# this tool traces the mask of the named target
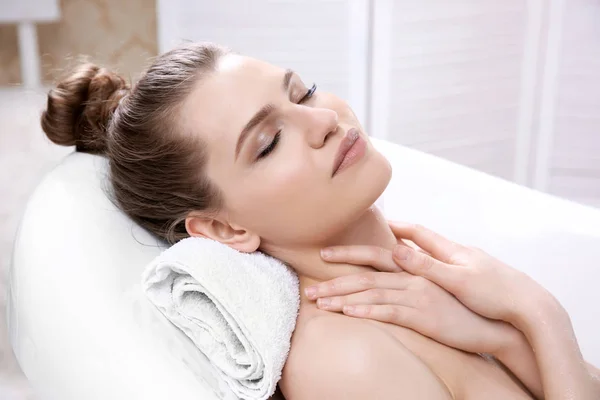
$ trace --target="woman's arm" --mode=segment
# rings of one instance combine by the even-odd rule
[[[537,399],[544,398],[541,380],[534,353],[524,335],[513,326],[504,322],[489,320],[471,311],[443,288],[423,278],[405,273],[367,272],[359,274],[345,276],[317,285],[314,298],[318,298],[317,304],[319,308],[328,311],[341,312],[354,317],[371,319],[394,324],[409,328],[448,346],[472,353],[490,353],[518,378]],[[377,249],[360,246],[334,250],[327,260],[366,265],[378,263],[368,258],[385,253]]]
[[[513,324],[525,334],[535,355],[545,394],[547,399],[600,399],[600,382],[596,379],[583,358],[574,333],[570,319],[567,313],[553,296],[548,296],[533,308],[526,307]]]
[[[523,333],[514,328],[507,341],[507,345],[499,348],[492,354],[496,360],[503,364],[506,368],[512,372],[514,376],[522,382],[537,399],[544,399],[544,391],[539,369],[537,363],[533,350]]]
[[[540,370],[536,359],[536,355],[527,339],[523,333],[515,329],[515,333],[507,344],[507,346],[501,347],[493,356],[507,368],[539,399],[544,398],[542,379],[540,375]],[[592,384],[598,393],[597,397],[600,398],[600,370],[586,362],[586,368],[592,379]]]
[[[404,227],[406,236],[434,257],[414,251],[405,246],[398,246],[393,259],[409,272],[429,279],[455,295],[463,304],[479,314],[490,318],[502,320],[512,324],[525,335],[534,353],[546,399],[564,399],[597,400],[600,395],[598,383],[590,373],[580,351],[568,314],[553,296],[528,276],[502,263],[480,250],[467,248],[451,242],[437,234],[422,227],[408,225]]]
[[[344,304],[371,304],[369,292],[373,292],[382,306],[353,306],[354,316],[382,320],[411,328],[450,346],[473,352],[490,352],[509,369],[538,397],[555,398],[569,398],[575,384],[582,396],[600,396],[600,380],[598,370],[585,364],[581,356],[568,315],[551,295],[532,279],[478,250],[458,245],[422,227],[391,223],[392,230],[399,236],[411,240],[431,255],[413,250],[406,246],[398,246],[392,260],[411,274],[425,278],[446,290],[477,314],[493,319],[506,321],[518,327],[523,333],[512,327],[508,331],[502,326],[495,327],[462,311],[451,299],[445,298],[436,285],[421,285],[426,291],[411,293],[401,274],[381,273],[383,283],[373,279],[345,277],[346,281],[333,284],[326,282],[315,288],[315,297],[332,296],[330,306],[341,310]],[[390,271],[391,252],[357,247],[330,250],[334,262],[343,261],[353,263],[351,259],[376,267],[381,263]],[[390,315],[407,315],[403,312],[390,313],[391,308],[403,309],[406,304],[414,303],[410,297],[436,299],[431,307],[419,307],[418,313],[410,312],[411,318],[390,320]],[[444,324],[444,315],[459,319],[462,332],[452,328],[452,324]],[[428,321],[433,320],[439,325],[449,329],[432,329]],[[381,303],[382,299],[393,299],[393,304]],[[492,352],[484,349],[491,346]]]

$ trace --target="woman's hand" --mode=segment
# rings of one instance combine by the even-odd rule
[[[403,245],[397,245],[393,252],[393,260],[406,271],[413,275],[427,279],[454,295],[463,304],[476,313],[489,318],[509,322],[525,335],[526,341],[521,336],[521,344],[529,342],[529,346],[521,345],[524,351],[515,352],[513,346],[499,353],[508,367],[535,393],[549,399],[575,398],[580,399],[597,399],[600,394],[600,384],[594,379],[594,375],[584,362],[567,313],[552,295],[526,275],[493,258],[480,250],[459,245],[450,241],[431,231],[420,226],[392,223],[391,228],[397,236],[410,240],[420,247],[423,251]],[[388,253],[363,246],[330,248],[323,252],[323,259],[337,263],[341,260],[362,265],[376,266],[380,264],[390,267],[389,261],[366,262],[379,252],[380,256]],[[318,298],[321,291],[338,290],[341,282],[333,283],[329,282],[307,289],[307,297]],[[537,368],[522,367],[533,362],[537,363]],[[369,278],[362,276],[361,283],[366,286]],[[536,352],[531,351],[531,347],[536,348]]]
[[[399,240],[399,245],[392,251],[374,246],[338,246],[322,249],[322,258],[329,262],[371,266],[381,271],[405,271],[434,283],[450,293],[471,310],[485,317],[518,325],[524,315],[535,314],[538,308],[550,304],[557,304],[548,292],[527,275],[510,267],[480,250],[455,243],[421,226],[390,222],[391,229]],[[339,284],[330,282],[318,285],[318,292],[329,286]],[[404,243],[400,239],[410,240],[420,248],[415,248]],[[342,282],[346,285],[358,276]],[[364,277],[365,285],[369,283]],[[320,294],[313,298],[322,297]],[[328,292],[328,296],[335,295]]]
[[[531,358],[536,360],[545,399],[600,399],[600,383],[594,379],[594,370],[588,368],[583,358],[568,314],[556,299],[540,285],[525,274],[514,269],[480,250],[458,245],[425,228],[413,225],[396,224],[393,228],[397,236],[410,240],[429,253],[431,256],[417,252],[404,246],[397,246],[393,253],[394,260],[406,270],[438,284],[456,296],[461,302],[472,310],[487,317],[510,322],[525,334],[531,348],[536,349]],[[513,354],[505,360],[513,363],[513,372],[518,371],[519,364]],[[525,376],[527,372],[522,370],[516,376]]]
[[[497,354],[503,352],[518,340],[519,332],[509,324],[485,318],[471,311],[445,290],[424,278],[404,272],[391,273],[385,272],[368,272],[355,275],[343,276],[316,286],[315,294],[310,298],[317,299],[317,306],[322,310],[342,312],[347,315],[360,318],[366,318],[394,324],[409,328],[446,345],[469,352]],[[352,257],[352,252],[363,250],[366,252],[378,250],[371,248],[354,248],[349,252],[344,251],[333,256],[327,261],[357,263],[357,259]]]
[[[543,391],[534,353],[522,333],[508,323],[487,319],[470,310],[444,289],[427,279],[404,272],[368,272],[360,274],[344,276],[315,286],[310,298],[317,299],[318,308],[330,311],[342,311],[349,316],[372,319],[404,326],[449,346],[473,353],[488,353],[493,355],[514,373],[537,398],[543,398]],[[324,253],[324,259],[330,262],[342,262],[361,265],[369,265],[381,271],[402,271],[392,256],[392,251],[372,246],[333,247],[331,254]],[[401,225],[391,224],[394,233],[399,234]],[[400,240],[399,245],[408,246]],[[424,251],[416,249],[419,254]]]
[[[547,311],[552,308],[557,312],[564,312],[552,295],[526,274],[507,265],[478,249],[457,244],[422,226],[397,223],[389,223],[396,236],[413,242],[425,252],[415,250],[407,246],[396,246],[393,252],[393,259],[400,267],[414,275],[423,277],[439,285],[452,294],[470,309],[481,315],[492,319],[506,321],[519,327],[526,319],[538,314],[543,309]]]

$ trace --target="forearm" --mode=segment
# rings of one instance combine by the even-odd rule
[[[592,385],[597,396],[600,398],[600,369],[588,363],[586,363],[587,370],[590,375],[592,381]]]
[[[539,368],[537,364],[536,356],[526,338],[521,332],[515,329],[515,333],[506,346],[492,355],[499,361],[519,379],[528,390],[534,395],[536,399],[545,399]],[[594,393],[600,393],[600,370],[591,364],[586,363],[587,370],[592,380],[592,386],[596,392]]]
[[[551,400],[560,399],[597,400],[599,395],[597,379],[595,382],[582,356],[576,339],[569,316],[554,298],[547,298],[533,310],[523,313],[521,317],[516,323],[517,328],[524,333],[533,351],[541,380],[545,399]]]
[[[507,345],[492,355],[500,362],[534,395],[536,399],[544,399],[544,392],[542,382],[535,354],[532,349],[525,336],[515,328],[514,333],[511,338],[507,341]]]

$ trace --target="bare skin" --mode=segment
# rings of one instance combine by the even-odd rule
[[[243,252],[263,251],[291,265],[300,277],[301,290],[329,280],[376,270],[367,264],[347,262],[333,264],[322,259],[320,249],[330,246],[376,246],[390,255],[398,240],[374,204],[389,182],[392,170],[386,159],[374,149],[358,120],[346,102],[331,93],[313,90],[296,74],[255,59],[232,54],[222,57],[213,73],[199,81],[179,110],[182,132],[202,137],[208,162],[203,172],[222,194],[222,207],[213,213],[191,212],[185,221],[189,235],[211,238]],[[526,388],[534,385],[498,364],[478,355],[478,346],[461,347],[461,340],[445,343],[395,321],[380,321],[321,310],[313,300],[303,295],[292,346],[280,385],[287,400],[324,398],[329,399],[399,398],[422,399],[527,399],[531,397]],[[517,342],[526,347],[522,337],[503,323],[493,322],[461,309],[451,302],[440,302],[445,307],[451,307],[472,324],[473,329],[463,331],[476,335],[475,342],[487,343],[482,349],[494,348],[509,361]],[[337,175],[333,173],[340,145],[354,128],[366,144],[363,155]],[[537,345],[550,345],[548,336],[533,335],[529,338]],[[538,360],[543,377],[552,358]],[[424,287],[428,280],[417,276],[415,282]]]
[[[311,298],[317,298],[320,307],[361,318],[368,318],[405,326],[447,345],[467,351],[490,353],[512,371],[536,398],[557,399],[595,399],[600,397],[600,370],[583,361],[568,315],[555,298],[525,274],[511,268],[481,251],[456,244],[425,228],[406,224],[391,223],[392,229],[399,236],[413,241],[426,251],[402,245],[396,247],[394,255],[375,246],[351,246],[332,248],[323,253],[324,258],[333,262],[350,262],[374,265],[383,270],[397,270],[401,267],[408,272],[382,273],[367,273],[369,278],[356,276],[344,277],[318,285],[308,292]],[[412,291],[410,283],[424,277],[427,283]],[[428,299],[428,304],[414,302],[415,297]]]
[[[281,383],[281,389],[288,400],[310,398],[355,399],[370,398],[459,399],[529,399],[534,398],[519,380],[500,364],[477,354],[442,344],[416,331],[390,321],[384,322],[371,319],[359,319],[319,309],[316,303],[303,295],[301,301],[300,315],[292,343],[292,350],[286,365]],[[499,350],[513,345],[518,339],[518,335],[504,324],[494,324],[482,318],[472,326],[490,347],[495,347]],[[301,290],[316,282],[305,277],[301,277]],[[364,288],[370,281],[369,275],[363,275],[361,284]],[[396,245],[396,238],[391,235],[389,242],[389,251]],[[417,285],[424,280],[416,278],[413,283]],[[371,275],[373,269],[361,267]],[[349,280],[360,275],[345,275]]]

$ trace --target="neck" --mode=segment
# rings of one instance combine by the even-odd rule
[[[326,242],[308,246],[303,246],[290,249],[280,249],[269,251],[271,255],[285,262],[294,268],[299,278],[302,302],[307,300],[304,296],[304,288],[314,284],[341,276],[372,270],[371,266],[359,266],[347,264],[329,263],[322,260],[320,252],[323,247],[332,246],[367,245],[372,245],[392,249],[396,243],[396,239],[391,231],[386,220],[380,210],[374,204],[342,232],[330,238]]]

